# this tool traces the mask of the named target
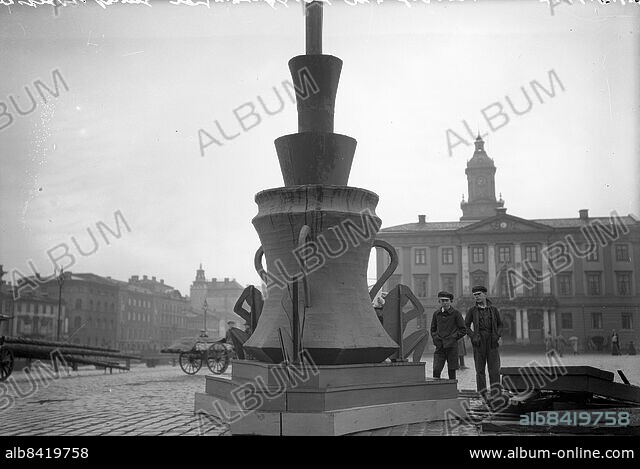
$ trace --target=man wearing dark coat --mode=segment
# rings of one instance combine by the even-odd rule
[[[476,375],[477,391],[484,395],[487,391],[485,368],[489,371],[490,386],[500,387],[500,371],[499,340],[502,334],[503,324],[498,310],[486,297],[487,289],[483,286],[474,286],[472,291],[476,305],[468,310],[465,319],[466,332],[470,337],[473,347]]]
[[[431,334],[435,347],[433,369],[433,377],[439,379],[446,361],[448,369],[448,375],[449,379],[456,379],[456,371],[459,367],[458,360],[458,340],[465,336],[466,332],[463,318],[460,312],[452,307],[453,294],[443,291],[438,293],[438,301],[441,307],[433,314],[431,326]]]

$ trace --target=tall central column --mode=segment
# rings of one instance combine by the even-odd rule
[[[488,249],[488,287],[494,295],[500,294],[496,284],[496,273],[495,250],[495,244],[489,244]]]
[[[518,274],[518,278],[522,278],[522,255],[521,246],[518,242],[514,247],[514,255],[515,267]],[[514,293],[518,296],[522,296],[523,288],[521,284],[516,288]]]
[[[462,295],[471,295],[470,286],[469,260],[469,248],[468,244],[462,244],[461,249],[461,259],[462,281]]]

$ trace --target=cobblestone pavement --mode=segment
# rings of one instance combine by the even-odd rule
[[[193,412],[195,392],[204,392],[204,370],[193,376],[185,375],[179,367],[163,366],[152,368],[138,366],[129,371],[110,374],[91,369],[86,369],[59,377],[38,375],[38,378],[19,372],[14,373],[8,380],[0,384],[0,436],[15,435],[200,435],[228,435],[228,428],[204,419],[200,422]],[[564,356],[564,365],[577,365],[588,364],[609,370],[624,369],[633,384],[640,383],[639,357],[592,356]],[[358,433],[357,435],[443,435],[447,433],[444,422],[430,422],[393,427]],[[466,370],[459,371],[459,389],[472,389],[476,386],[473,359],[469,357]],[[546,365],[544,355],[503,356],[503,366],[524,365],[534,359]],[[479,435],[476,425],[461,424],[449,432],[454,435]],[[427,377],[430,375],[431,357],[425,356]]]
[[[131,371],[106,374],[102,371],[82,370],[67,376],[63,373],[58,379],[51,377],[43,381],[41,372],[38,377],[20,372],[14,373],[0,388],[0,436],[45,435],[64,435],[68,436],[89,435],[133,436],[138,435],[160,436],[189,435],[228,435],[227,427],[216,425],[207,419],[199,422],[193,411],[195,393],[204,391],[204,371],[193,376],[185,375],[178,367],[160,366],[156,368],[134,367]],[[444,422],[432,422],[387,428],[356,434],[363,435],[441,435],[445,432]],[[478,434],[474,426],[462,425],[454,430],[453,434],[466,435]],[[13,399],[13,406],[7,407],[8,400]]]
[[[163,366],[148,368],[142,366],[133,368],[128,372],[116,372],[109,374],[94,370],[82,370],[67,376],[63,373],[58,379],[51,377],[47,380],[37,379],[22,372],[16,373],[0,385],[0,436],[15,435],[65,435],[69,436],[86,435],[199,435],[201,427],[203,434],[212,435],[225,434],[226,428],[212,426],[210,422],[203,422],[201,426],[193,412],[195,392],[204,392],[204,370],[193,376],[185,375],[179,367]],[[9,406],[11,399],[14,405]]]

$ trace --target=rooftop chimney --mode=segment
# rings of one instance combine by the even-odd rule
[[[133,281],[137,281],[135,282],[139,281],[139,276],[137,275],[135,275],[131,277],[132,282]]]
[[[583,220],[588,220],[589,216],[588,211],[588,209],[583,209],[579,210],[579,218]]]
[[[147,275],[143,275],[143,280],[148,280],[148,279]]]
[[[419,223],[422,224],[426,223],[426,215],[418,215]]]
[[[229,281],[229,278],[224,278],[224,282],[226,285]]]
[[[156,281],[156,277],[154,276],[152,276],[152,281],[155,282]]]
[[[160,283],[163,284],[164,284],[164,279],[160,279]]]
[[[212,278],[212,281],[214,284],[217,283],[217,278],[213,277],[215,278]]]

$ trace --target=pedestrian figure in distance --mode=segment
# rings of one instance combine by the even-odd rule
[[[449,379],[456,379],[456,371],[459,367],[458,358],[458,340],[466,335],[466,331],[464,321],[461,313],[452,307],[453,294],[445,291],[438,292],[438,301],[441,307],[433,313],[431,327],[431,334],[435,347],[433,367],[433,377],[439,380],[446,361],[448,371],[448,375]]]
[[[545,337],[545,352],[547,353],[551,351],[554,347],[553,346],[553,339],[549,332],[547,333]]]
[[[635,349],[633,341],[632,340],[629,344],[628,350],[628,354],[631,355],[636,355],[636,349]]]
[[[579,354],[578,350],[578,346],[579,340],[577,336],[573,336],[569,338],[569,342],[571,345],[573,353],[573,355],[577,355]]]
[[[611,344],[611,351],[614,356],[620,355],[619,337],[614,329],[613,331],[612,329]]]
[[[487,289],[483,286],[474,286],[472,291],[476,305],[468,310],[465,319],[465,325],[473,346],[476,375],[477,391],[488,400],[485,367],[489,372],[490,386],[500,389],[500,363],[499,346],[503,328],[503,324],[498,310],[487,298]]]
[[[562,356],[563,358],[564,351],[567,344],[567,341],[561,333],[555,338],[556,350],[561,358]]]

